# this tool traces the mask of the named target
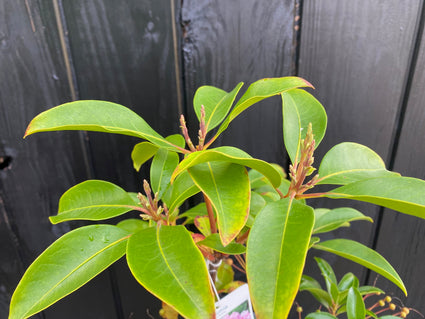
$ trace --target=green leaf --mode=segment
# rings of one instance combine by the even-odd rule
[[[218,268],[217,271],[217,275],[215,283],[215,286],[218,292],[226,288],[225,287],[233,282],[234,278],[234,272],[232,266],[225,262],[222,262]]]
[[[300,291],[307,290],[313,288],[317,289],[321,289],[321,286],[319,282],[313,278],[307,275],[302,275],[302,277],[299,289]]]
[[[135,145],[131,154],[132,162],[133,160],[133,165],[136,171],[139,171],[142,165],[151,158],[155,155],[159,148],[158,146],[153,144],[149,142],[142,142]],[[166,140],[182,148],[185,146],[185,141],[182,135],[178,134],[171,135],[167,137],[166,136]]]
[[[200,192],[200,190],[194,183],[188,172],[184,172],[178,176],[174,181],[171,188],[170,187],[168,196],[164,195],[163,201],[166,203],[169,208],[169,211],[172,212],[177,208],[187,199],[196,194]]]
[[[338,318],[326,312],[313,312],[315,313],[311,313],[306,316],[305,319],[336,319]]]
[[[135,233],[143,229],[148,228],[150,227],[148,222],[144,221],[140,219],[125,219],[127,220],[120,221],[116,226],[129,232],[130,233]]]
[[[194,219],[198,216],[204,216],[208,215],[208,214],[205,202],[202,202],[187,210],[183,213],[179,215],[179,218],[186,218],[185,224],[189,223],[193,223]]]
[[[219,234],[215,233],[216,234],[212,234],[201,241],[197,243],[205,246],[212,248],[217,251],[226,254],[232,255],[236,255],[245,253],[246,249],[245,246],[242,245],[238,243],[232,242],[224,246],[221,242]]]
[[[150,181],[152,189],[154,193],[158,193],[157,198],[161,199],[164,193],[167,191],[170,184],[172,174],[179,162],[179,157],[177,153],[163,149],[159,149],[153,158],[152,163],[150,169]]]
[[[334,184],[345,185],[354,182],[370,178],[392,176],[399,176],[399,174],[386,170],[384,161],[374,151],[363,145],[355,143],[346,142],[334,146],[324,157],[320,165],[318,173],[320,177],[318,184]]]
[[[372,286],[362,286],[360,287],[359,288],[359,293],[360,291],[361,295],[374,294],[384,294],[386,293],[382,290],[376,287]]]
[[[349,222],[360,220],[366,220],[372,222],[374,221],[371,218],[364,215],[362,213],[355,209],[347,207],[343,207],[325,211],[321,210],[320,209],[316,215],[316,209],[315,212],[316,217],[315,220],[315,224],[313,232],[315,234],[323,233],[331,231],[343,226],[349,226]]]
[[[95,180],[89,180],[76,185],[63,194],[59,202],[58,215],[49,217],[50,221],[54,224],[70,220],[100,220],[107,219],[118,216],[135,209],[137,206],[134,202],[133,198],[125,191],[116,185],[105,181]]]
[[[366,317],[369,316],[371,316],[373,318],[378,319],[378,317],[373,311],[366,309]],[[393,317],[396,318],[398,317]],[[390,317],[392,317],[391,315]]]
[[[208,132],[213,129],[221,123],[224,119],[228,113],[240,89],[243,85],[243,82],[240,82],[232,91],[228,93],[225,91],[215,87],[211,86],[203,86],[198,89],[195,94],[193,103],[195,112],[200,122],[201,116],[201,105],[203,105],[205,110],[205,117],[206,131]]]
[[[348,292],[346,307],[347,315],[348,319],[354,319],[365,318],[365,315],[366,311],[364,302],[361,295],[357,289],[358,288],[352,287],[351,287]]]
[[[194,220],[194,223],[196,227],[201,233],[202,235],[206,237],[210,235],[211,235],[211,228],[208,216],[196,216]]]
[[[210,200],[217,214],[217,222],[221,240],[224,246],[228,245],[238,234],[244,226],[247,220],[249,212],[250,196],[250,189],[249,180],[246,169],[242,166],[237,164],[222,162],[207,162],[191,167],[188,171],[195,183]]]
[[[312,95],[305,91],[300,89],[296,89],[285,92],[282,95],[283,113],[283,133],[285,146],[293,164],[299,155],[301,139],[304,139],[309,123],[311,123],[314,135],[315,143],[315,149],[319,145],[325,134],[327,123],[327,115],[322,105]]]
[[[346,273],[343,278],[342,278],[338,284],[338,289],[341,291],[346,290],[353,286],[357,288],[359,287],[359,282],[356,276],[354,276],[354,274],[350,272],[351,273]]]
[[[313,297],[326,308],[329,308],[332,304],[332,299],[329,293],[322,289],[321,288],[320,284],[313,278],[303,274],[301,283],[298,291],[307,291],[312,294]]]
[[[249,236],[247,246],[247,276],[253,305],[258,317],[267,318],[286,318],[293,304],[300,283],[314,221],[314,214],[312,208],[295,201],[286,198],[267,205],[257,216]]]
[[[267,204],[265,200],[262,196],[257,193],[253,191],[251,191],[250,207],[249,212],[249,216],[246,225],[248,227],[252,227],[253,224],[256,216],[266,205]]]
[[[74,291],[86,283],[124,255],[127,239],[130,233],[115,226],[107,225],[92,225],[73,230],[57,240],[38,257],[26,271],[12,297],[10,309],[9,319],[18,319],[27,318],[41,311]]]
[[[353,287],[357,289],[359,288],[359,281],[357,277],[355,277],[352,273],[348,273],[344,275],[344,276],[338,284],[338,288],[339,292],[337,300],[337,304],[345,304],[347,298],[348,292],[351,287]]]
[[[318,237],[313,236],[310,238],[309,249],[315,245],[316,243],[320,242],[321,239]]]
[[[402,281],[397,273],[391,265],[377,252],[355,241],[344,239],[333,239],[335,240],[330,240],[314,245],[313,248],[329,252],[353,261],[370,269],[390,280],[395,284],[407,295],[406,289]]]
[[[289,90],[299,87],[314,87],[304,79],[292,76],[287,77],[279,78],[270,78],[259,80],[251,84],[242,96],[228,116],[220,126],[217,132],[216,136],[220,135],[229,125],[235,118],[249,107],[254,104],[269,97],[277,95]]]
[[[132,273],[139,283],[160,299],[173,307],[183,316],[187,318],[214,318],[214,297],[210,285],[207,268],[202,255],[196,246],[187,230],[182,226],[161,226],[145,229],[135,234],[129,239],[127,249],[127,261]]]
[[[321,271],[322,276],[326,276],[332,283],[337,284],[337,280],[334,272],[331,266],[323,259],[318,257],[314,257],[315,260]]]
[[[131,110],[121,105],[105,101],[89,100],[83,100],[63,104],[41,113],[32,120],[27,129],[24,137],[39,132],[66,130],[80,130],[104,132],[120,134],[138,137],[149,141],[156,145],[172,150],[178,151],[175,146],[160,135],[149,126],[146,121]]]
[[[380,177],[361,181],[349,184],[335,189],[327,193],[326,197],[335,198],[345,198],[367,202],[382,206],[407,214],[423,218],[425,218],[425,196],[422,195],[425,193],[425,181],[418,179],[407,177]]]
[[[133,149],[131,155],[132,160],[134,169],[137,171],[139,171],[142,165],[151,158],[155,155],[159,148],[159,147],[149,142],[143,142],[136,144]]]
[[[272,184],[277,188],[281,182],[280,172],[272,165],[262,160],[252,158],[251,156],[238,148],[226,146],[216,148],[192,153],[186,156],[184,160],[180,162],[173,174],[172,180],[182,172],[196,165],[203,163],[217,161],[222,161],[230,163],[238,164],[252,168],[260,172],[269,179]]]

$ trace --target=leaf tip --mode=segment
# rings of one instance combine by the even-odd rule
[[[31,129],[31,122],[26,129],[25,133],[24,134],[23,138],[24,140],[27,136],[32,134],[33,133]]]
[[[314,89],[316,88],[308,81],[304,79],[303,80],[305,83],[307,87],[310,87]]]
[[[58,222],[56,217],[58,216],[49,216],[49,221],[53,224],[57,224],[60,222]]]

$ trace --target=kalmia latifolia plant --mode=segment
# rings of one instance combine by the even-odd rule
[[[380,317],[381,306],[366,306],[368,295],[382,293],[378,288],[360,286],[357,278],[349,273],[338,282],[327,262],[317,259],[328,289],[323,291],[318,282],[307,276],[302,276],[307,253],[311,250],[326,251],[351,260],[370,269],[391,281],[406,294],[405,286],[396,271],[380,254],[358,242],[346,239],[320,240],[320,235],[359,220],[372,220],[350,206],[333,209],[314,208],[307,205],[306,200],[321,197],[349,199],[368,202],[421,218],[425,217],[425,182],[416,178],[403,177],[386,169],[383,160],[371,149],[357,143],[341,143],[329,150],[315,171],[313,153],[325,135],[327,116],[323,107],[312,95],[301,88],[312,87],[306,80],[295,77],[263,79],[251,84],[236,102],[242,83],[229,92],[210,86],[199,87],[194,97],[193,105],[200,124],[196,146],[189,136],[184,117],[180,119],[182,134],[163,137],[150,127],[142,118],[126,107],[105,101],[78,101],[64,104],[41,113],[29,124],[25,136],[40,132],[64,130],[82,130],[121,134],[137,137],[144,141],[134,146],[131,156],[136,170],[152,158],[149,181],[145,180],[138,194],[130,193],[107,181],[89,180],[74,186],[60,198],[58,214],[49,218],[53,224],[76,220],[101,221],[135,211],[140,213],[140,219],[126,219],[115,225],[97,223],[75,229],[59,238],[39,256],[27,270],[12,297],[9,319],[22,319],[36,314],[77,289],[125,255],[129,268],[138,282],[163,302],[162,317],[176,319],[177,313],[186,318],[215,318],[215,292],[227,294],[243,283],[234,280],[234,268],[245,272],[256,318],[287,318],[299,290],[310,292],[322,305],[321,312],[310,313],[307,318],[335,318],[342,313],[350,319]],[[213,143],[238,115],[257,102],[275,95],[281,95],[283,114],[283,141],[292,163],[287,176],[281,167],[252,157],[242,150],[229,146],[213,147]],[[200,204],[185,211],[181,207],[186,200],[200,192],[205,200]],[[314,186],[323,184],[331,185],[328,192],[314,192]],[[407,312],[396,307],[390,318],[407,316]]]

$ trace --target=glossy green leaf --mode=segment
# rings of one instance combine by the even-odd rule
[[[354,276],[354,274],[350,272],[351,273],[346,273],[343,278],[339,281],[338,285],[338,289],[341,291],[346,290],[353,286],[357,288],[359,287],[359,282],[356,276]]]
[[[374,294],[384,294],[386,293],[382,290],[376,287],[372,286],[362,286],[360,287],[359,288],[359,293],[360,291],[361,295]]]
[[[217,251],[226,254],[232,255],[236,255],[245,253],[246,249],[245,246],[242,245],[238,243],[232,242],[224,246],[221,242],[219,234],[215,233],[207,237],[203,240],[197,243],[211,248],[212,248]]]
[[[349,226],[349,222],[360,220],[366,220],[370,222],[374,222],[371,218],[364,215],[357,210],[349,207],[344,207],[331,210],[319,210],[317,214],[315,209],[316,218],[315,219],[315,224],[313,232],[315,234],[323,233],[331,231],[343,226]]]
[[[349,184],[335,189],[329,192],[326,196],[332,198],[345,198],[367,202],[382,206],[407,214],[423,218],[425,218],[425,193],[425,181],[418,179],[407,177],[380,177],[361,181]]]
[[[357,289],[359,288],[359,281],[357,277],[355,277],[352,273],[348,273],[344,275],[344,276],[338,284],[338,288],[339,292],[337,300],[337,304],[345,304],[347,299],[348,292],[351,287],[353,287]]]
[[[136,144],[133,149],[131,155],[132,160],[134,169],[137,171],[139,171],[142,165],[151,158],[155,155],[159,148],[158,146],[153,144],[150,142],[142,142],[137,144]]]
[[[307,291],[312,294],[313,297],[326,308],[329,308],[332,304],[332,299],[328,292],[322,289],[320,284],[313,278],[306,275],[303,275],[299,289],[299,291]]]
[[[155,155],[159,148],[158,146],[153,144],[149,142],[142,142],[135,145],[132,151],[131,156],[135,170],[139,171],[142,165],[151,158]],[[182,135],[178,134],[171,135],[167,137],[166,136],[166,140],[182,148],[185,146],[185,141]]]
[[[247,276],[253,305],[257,315],[262,318],[286,318],[293,304],[300,283],[314,221],[313,208],[287,198],[269,204],[257,215],[247,243]]]
[[[399,176],[399,174],[386,170],[385,164],[378,154],[364,145],[346,142],[334,146],[324,157],[320,165],[318,173],[320,177],[318,184],[330,184],[345,185],[354,182],[366,179],[378,177]]]
[[[200,192],[200,189],[197,187],[188,173],[189,172],[184,172],[175,179],[169,192],[169,196],[165,198],[165,194],[163,200],[169,208],[169,211],[172,212],[177,208],[187,199],[196,194]]]
[[[337,280],[333,270],[331,266],[323,259],[316,257],[315,258],[316,262],[320,269],[326,285],[328,294],[330,295],[333,302],[331,303],[335,303],[338,299],[339,291],[337,285]]]
[[[188,171],[195,183],[210,200],[217,214],[217,222],[221,240],[224,246],[228,245],[238,234],[245,224],[248,218],[250,201],[250,188],[248,175],[246,170],[243,166],[236,164],[224,162],[207,162],[191,167]]]
[[[132,273],[139,283],[160,299],[173,307],[183,316],[187,318],[214,318],[214,296],[212,291],[204,258],[196,246],[187,230],[182,226],[162,226],[145,229],[135,234],[129,239],[127,247],[127,261]]]
[[[321,289],[321,286],[319,282],[315,279],[307,275],[302,275],[302,277],[299,289],[301,291],[306,290],[312,288]]]
[[[313,312],[315,313],[311,313],[306,316],[305,319],[336,319],[338,318],[326,312]]]
[[[267,203],[263,197],[257,193],[253,191],[251,191],[250,207],[249,212],[249,216],[247,221],[246,226],[251,227],[253,225],[256,215],[265,207]]]
[[[352,240],[344,239],[335,239],[322,242],[315,245],[312,247],[314,248],[332,253],[351,260],[372,270],[388,279],[398,286],[405,294],[407,294],[405,286],[397,273],[394,269],[380,254],[364,245]]]
[[[194,220],[194,223],[197,228],[201,233],[203,235],[206,237],[210,235],[211,235],[211,228],[208,216],[196,216]]]
[[[195,111],[199,121],[201,117],[201,105],[203,105],[205,110],[205,117],[206,131],[208,132],[213,129],[221,123],[224,119],[230,110],[233,103],[240,89],[243,85],[243,82],[240,82],[232,91],[228,93],[225,91],[215,87],[211,86],[203,86],[198,89],[195,94],[193,103]]]
[[[298,77],[283,77],[281,78],[267,78],[259,80],[251,84],[232,110],[229,115],[221,125],[218,130],[216,136],[220,135],[237,116],[249,107],[258,102],[266,98],[281,94],[283,92],[300,87],[313,87],[310,83],[303,79]]]
[[[264,175],[257,171],[253,169],[251,169],[248,171],[248,175],[250,180],[251,188],[254,189],[261,187],[265,185],[268,185],[269,183],[267,179]]]
[[[327,123],[327,116],[325,110],[318,100],[313,97],[310,93],[300,89],[296,89],[285,92],[282,94],[283,116],[283,133],[285,146],[293,164],[299,153],[301,140],[304,139],[309,124],[311,122],[315,141],[315,148],[319,145],[325,134]]]
[[[175,152],[169,151],[165,149],[159,149],[153,158],[152,163],[150,169],[150,182],[152,189],[154,193],[158,193],[156,198],[161,199],[164,193],[167,191],[170,184],[172,174],[179,162],[179,155]]]
[[[70,220],[103,220],[118,216],[137,208],[132,197],[125,191],[116,185],[105,181],[95,180],[89,180],[76,185],[63,194],[59,202],[58,215],[49,217],[50,221],[54,224]]]
[[[313,236],[310,238],[309,249],[314,245],[319,242],[320,242],[321,239],[318,237]]]
[[[179,215],[179,218],[186,218],[185,224],[189,223],[193,223],[194,219],[198,216],[204,216],[208,215],[208,214],[205,202],[202,202],[187,210],[183,213]]]
[[[378,317],[373,311],[366,309],[366,317],[369,316],[373,318],[378,319]],[[396,318],[398,317],[394,317],[392,318]],[[390,317],[392,317],[391,315]],[[382,318],[381,316],[380,318]]]
[[[317,257],[314,258],[317,264],[318,265],[322,275],[328,277],[331,282],[335,284],[337,284],[337,280],[334,272],[332,268],[324,259]]]
[[[119,222],[116,226],[129,232],[130,233],[135,233],[143,229],[151,227],[149,226],[149,222],[141,220],[142,219],[126,219],[124,220]]]
[[[120,134],[133,136],[148,140],[154,144],[172,150],[177,150],[175,146],[160,135],[149,126],[145,120],[131,110],[121,105],[111,102],[92,100],[83,100],[63,104],[41,113],[32,120],[27,129],[24,137],[39,132],[66,130],[80,130],[104,132]]]
[[[47,248],[32,264],[25,273],[12,297],[10,309],[9,319],[20,319],[27,318],[41,311],[74,291],[86,283],[124,255],[129,233],[115,226],[107,225],[93,225],[76,229],[64,235]]]
[[[232,266],[225,262],[222,262],[220,266],[219,266],[217,270],[217,274],[215,284],[217,291],[221,291],[221,290],[225,289],[225,287],[233,282],[234,278],[234,272]]]
[[[215,161],[220,161],[237,164],[250,167],[260,172],[270,180],[274,187],[278,187],[281,182],[280,172],[272,165],[262,160],[252,158],[251,156],[238,148],[226,146],[222,146],[214,149],[209,149],[202,151],[192,153],[187,156],[180,163],[173,174],[173,179],[182,172],[196,165],[203,163]]]
[[[364,302],[362,297],[357,288],[353,287],[351,287],[348,292],[346,307],[346,310],[348,319],[354,319],[365,318],[366,311]]]
[[[140,199],[138,197],[138,193],[134,192],[127,192],[130,197],[132,198],[135,205],[140,205]]]

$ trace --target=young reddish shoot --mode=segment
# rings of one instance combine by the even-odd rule
[[[311,123],[309,123],[305,139],[301,140],[300,147],[300,158],[298,161],[298,154],[293,164],[289,168],[289,174],[291,179],[291,183],[288,192],[284,197],[288,197],[289,196],[296,199],[303,198],[307,198],[303,193],[308,190],[312,188],[317,184],[318,180],[318,175],[315,175],[311,180],[304,184],[306,178],[312,174],[316,169],[311,165],[314,163],[314,159],[313,155],[315,147],[315,142]],[[310,199],[312,196],[319,197],[324,195],[319,193],[320,194],[312,194],[308,195]]]

